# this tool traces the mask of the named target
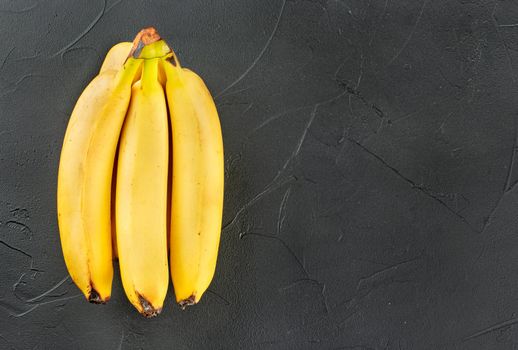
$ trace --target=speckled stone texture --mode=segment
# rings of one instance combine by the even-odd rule
[[[0,2],[0,257],[0,349],[448,349],[518,349],[518,142],[518,3],[514,1],[409,0],[113,1],[20,0]],[[219,109],[225,142],[226,186],[223,232],[216,277],[199,305],[182,312],[173,302],[172,287],[161,315],[149,321],[138,314],[125,298],[116,268],[112,299],[106,306],[89,305],[69,279],[62,257],[56,218],[56,179],[61,143],[71,110],[84,87],[94,77],[108,49],[118,41],[131,40],[141,27],[154,25],[177,52],[182,63],[204,77]]]

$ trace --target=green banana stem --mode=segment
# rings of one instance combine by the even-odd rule
[[[117,83],[125,85],[131,85],[137,73],[141,66],[143,60],[139,59],[135,59],[130,56],[126,61],[123,67],[117,74]]]
[[[159,40],[159,41],[148,44],[144,46],[140,52],[140,53],[137,58],[148,59],[150,59],[162,57],[167,55],[172,51],[164,40]]]
[[[175,80],[177,81],[181,79],[181,74],[182,70],[176,58],[176,56],[172,56],[174,57],[176,62],[177,62],[177,65],[175,65],[167,59],[162,59],[162,64],[166,77],[166,81],[171,81]]]
[[[149,59],[144,60],[143,70],[142,77],[142,88],[145,90],[151,89],[153,85],[156,85],[158,80],[158,66],[159,58]]]
[[[167,55],[170,57],[166,57],[166,60],[171,64],[179,69],[181,68],[180,62],[177,57],[174,51],[171,49],[170,55]]]

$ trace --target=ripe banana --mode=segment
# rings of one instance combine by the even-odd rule
[[[166,76],[166,93],[170,116],[172,132],[172,149],[173,155],[170,248],[170,268],[177,302],[184,308],[198,302],[208,287],[214,275],[218,251],[221,227],[223,203],[224,173],[223,145],[220,124],[216,108],[210,93],[201,78],[193,72],[180,66],[173,52],[171,61],[162,58],[161,63]]]
[[[57,205],[61,242],[66,265],[72,278],[90,302],[103,303],[110,299],[113,272],[112,259],[110,207],[112,174],[114,159],[120,132],[131,94],[131,85],[137,74],[141,64],[141,60],[129,58],[122,69],[118,72],[110,70],[100,74],[89,84],[80,97],[74,108],[67,128],[61,153],[58,175]]]
[[[133,85],[130,105],[121,135],[117,171],[116,194],[116,231],[120,269],[124,289],[129,300],[143,316],[152,317],[160,313],[167,293],[169,277],[167,249],[168,169],[169,157],[168,120],[166,103],[163,89],[158,80],[158,58],[148,58],[144,62],[141,80]],[[146,57],[146,47],[142,53]]]
[[[128,57],[131,50],[133,46],[133,42],[122,42],[113,46],[108,52],[102,65],[100,69],[100,74],[107,71],[112,70],[119,71]]]
[[[160,313],[167,293],[170,269],[177,301],[183,307],[197,303],[208,287],[214,275],[218,251],[223,207],[224,167],[221,129],[214,101],[201,78],[193,72],[181,67],[174,53],[151,27],[140,31],[133,43],[125,42],[115,45],[108,53],[97,77],[87,86],[74,107],[65,136],[59,165],[57,202],[60,236],[66,265],[73,280],[90,302],[103,303],[109,300],[113,275],[112,256],[118,255],[123,286],[129,300],[140,313],[149,318]]]
[[[104,60],[99,73],[101,74],[110,71],[114,71],[118,72],[123,66],[125,61],[128,57],[131,50],[133,46],[133,42],[122,42],[113,46],[108,52]],[[114,217],[115,209],[115,201],[112,201],[112,214],[111,218],[112,226],[112,254],[114,259],[118,259],[117,244],[115,232],[115,221]],[[115,165],[112,180],[112,193],[115,193],[116,166]],[[115,160],[115,164],[117,164],[117,154]]]

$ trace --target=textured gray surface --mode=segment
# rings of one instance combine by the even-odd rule
[[[511,1],[316,0],[312,1],[107,1],[4,1],[0,2],[0,221],[0,349],[334,349],[516,349],[518,345],[518,225],[517,97],[518,5]],[[56,175],[62,139],[70,113],[79,94],[96,73],[107,50],[116,42],[132,39],[137,30],[153,24],[178,52],[181,62],[202,75],[216,98],[223,128],[226,151],[226,197],[220,257],[214,282],[200,304],[181,313],[169,295],[162,316],[152,320],[143,319],[125,299],[118,276],[114,280],[112,300],[105,306],[88,305],[68,278],[60,249],[55,210]]]

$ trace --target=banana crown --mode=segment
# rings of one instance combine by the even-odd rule
[[[151,26],[140,31],[135,38],[133,42],[128,56],[126,62],[133,60],[141,61],[149,60],[160,59],[159,78],[160,82],[164,87],[167,80],[173,80],[178,81],[181,75],[181,68],[179,60],[174,52],[165,41],[161,38],[156,29]]]
[[[148,27],[140,31],[135,38],[130,52],[128,57],[138,58],[143,59],[150,59],[163,57],[171,53],[172,51],[165,41],[161,39],[156,29],[152,27]]]

